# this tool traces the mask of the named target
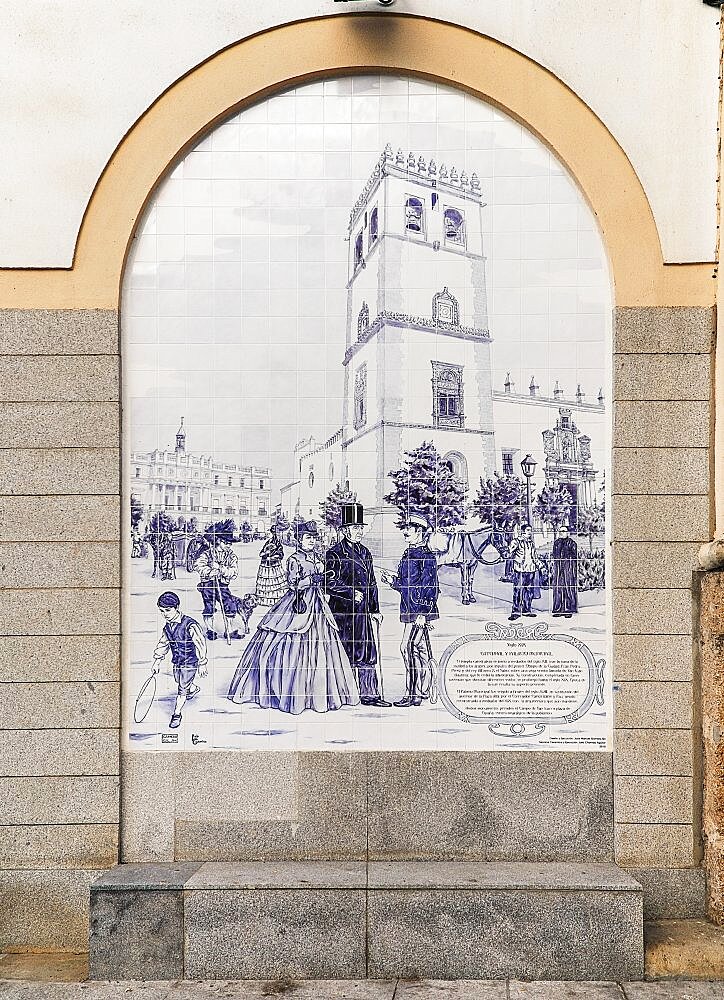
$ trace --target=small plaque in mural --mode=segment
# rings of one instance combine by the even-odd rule
[[[447,709],[464,723],[486,723],[492,732],[513,737],[542,733],[550,726],[563,726],[581,720],[594,705],[603,706],[605,660],[594,656],[586,644],[572,636],[549,631],[546,623],[511,627],[489,622],[484,635],[463,636],[446,650],[441,661],[439,675],[440,696]]]

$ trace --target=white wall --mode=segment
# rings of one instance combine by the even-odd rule
[[[122,137],[158,95],[189,69],[238,39],[293,18],[336,15],[341,9],[330,0],[269,0],[257,5],[245,0],[153,0],[117,0],[113,3],[85,0],[0,0],[0,82],[4,114],[0,124],[0,267],[70,266],[81,218],[101,171]],[[608,0],[586,5],[577,0],[531,0],[526,4],[480,0],[397,0],[394,12],[445,18],[497,38],[551,69],[595,110],[627,152],[648,193],[669,262],[713,260],[715,233],[719,13],[696,0]],[[354,9],[385,13],[372,1],[355,4]]]

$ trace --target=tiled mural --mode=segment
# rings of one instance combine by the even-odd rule
[[[125,686],[125,739],[130,750],[294,749],[607,749],[611,722],[606,508],[611,293],[604,251],[592,214],[562,167],[537,139],[492,106],[452,89],[404,77],[356,76],[305,85],[255,105],[225,122],[189,152],[158,189],[131,249],[123,297],[129,513]]]

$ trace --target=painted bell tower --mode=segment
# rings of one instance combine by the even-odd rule
[[[395,155],[387,146],[350,214],[343,448],[348,480],[366,506],[381,511],[384,494],[392,488],[388,472],[401,464],[403,452],[431,440],[456,474],[472,483],[491,475],[495,467],[490,349],[482,229],[482,194],[478,178],[400,151]]]

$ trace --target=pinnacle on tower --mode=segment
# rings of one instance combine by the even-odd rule
[[[530,396],[537,396],[539,387],[535,380],[535,376],[531,376],[531,380],[529,386],[529,392]]]
[[[435,176],[437,172],[437,168],[435,160],[431,158],[428,168],[428,172],[430,176]]]
[[[182,416],[178,430],[176,433],[176,445],[175,449],[176,453],[185,453],[185,444],[186,434],[184,428],[184,417]]]
[[[459,179],[457,172],[455,167],[452,167],[450,171],[450,184],[457,184]]]
[[[481,186],[480,181],[476,173],[473,171],[471,178],[470,185],[471,183],[471,189],[475,192],[480,191]]]
[[[602,387],[600,387],[599,390],[597,399],[599,404],[599,405],[603,406],[605,399]]]
[[[585,394],[582,390],[580,384],[578,384],[576,392],[576,402],[580,403],[584,402],[585,398]]]
[[[408,155],[407,161],[407,165],[409,170],[414,170],[416,166],[415,155],[411,150]]]
[[[554,399],[559,400],[557,399],[562,399],[564,394],[562,389],[560,387],[557,379],[554,389],[553,393]]]
[[[383,157],[385,161],[392,160],[394,156],[392,148],[389,142],[386,145],[383,153]]]
[[[403,167],[405,160],[403,150],[399,147],[396,154],[395,161],[396,165]]]
[[[507,394],[511,393],[514,385],[515,384],[511,381],[510,372],[507,372],[505,381],[504,385],[504,389]]]

